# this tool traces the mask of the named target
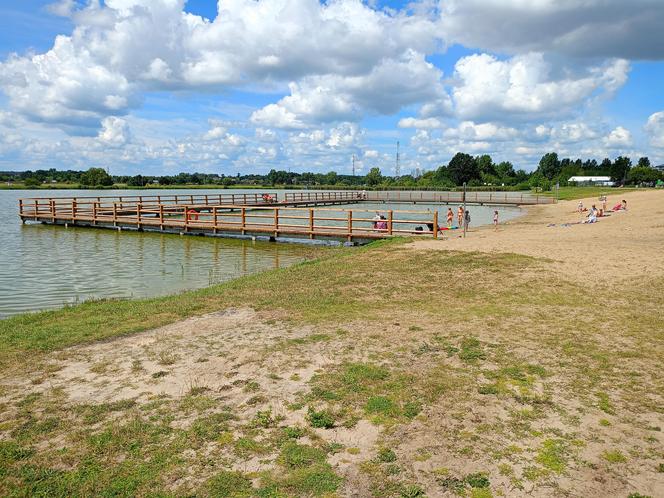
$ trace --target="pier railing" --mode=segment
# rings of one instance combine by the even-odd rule
[[[360,202],[366,199],[362,192],[354,191],[301,191],[299,192],[288,192],[284,194],[284,202],[290,203],[307,202],[336,201],[356,201]]]
[[[69,200],[57,199],[36,199],[32,202],[22,202],[20,208],[20,216],[24,221],[31,220],[57,224],[125,228],[135,228],[141,230],[174,231],[185,233],[208,233],[217,234],[226,232],[248,235],[290,236],[315,238],[320,237],[344,238],[350,241],[354,239],[374,239],[400,235],[416,235],[439,238],[438,221],[438,211],[388,210],[383,212],[383,219],[376,219],[374,210],[359,209],[287,207],[277,205],[267,206],[193,204],[155,204],[151,200],[145,203],[136,201],[130,203],[99,200],[95,198],[78,198]]]
[[[463,192],[440,191],[442,192],[426,191],[370,191],[361,194],[366,201],[399,203],[400,202],[411,203],[429,203],[460,204],[464,202],[464,196]],[[466,192],[465,197],[465,202],[472,204],[493,204],[526,205],[546,204],[555,203],[555,199],[550,197],[517,192]]]

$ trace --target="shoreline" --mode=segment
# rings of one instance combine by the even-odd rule
[[[496,234],[490,228],[473,230],[468,238],[437,241],[386,240],[283,269],[256,274],[213,287],[163,299],[88,303],[70,309],[0,321],[0,404],[0,447],[7,454],[0,493],[95,495],[122,489],[128,494],[224,495],[241,490],[244,497],[272,495],[307,496],[447,496],[453,494],[527,497],[656,495],[664,486],[661,454],[664,396],[661,360],[664,355],[664,268],[658,265],[664,240],[664,194],[642,193],[627,197],[630,210],[592,225],[557,226],[569,220],[576,202],[537,207]],[[602,264],[579,264],[587,254],[598,254]],[[599,251],[609,240],[617,251]]]

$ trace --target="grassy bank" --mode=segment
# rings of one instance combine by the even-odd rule
[[[607,196],[615,199],[625,193],[642,189],[627,187],[618,188],[608,187],[589,186],[585,187],[561,187],[557,194],[555,191],[543,192],[539,195],[546,195],[552,197],[557,197],[561,200],[573,200],[594,197],[598,198],[601,195],[607,195]]]
[[[399,242],[383,242],[359,249],[344,249],[315,261],[256,275],[206,289],[160,299],[91,302],[63,310],[16,317],[0,322],[0,357],[5,375],[0,387],[0,494],[11,496],[335,496],[355,492],[361,496],[400,497],[436,496],[603,495],[627,496],[660,482],[664,455],[661,448],[664,335],[664,279],[660,276],[622,286],[622,298],[612,298],[610,306],[598,306],[586,296],[606,292],[564,277],[551,269],[551,262],[517,255],[416,251]],[[133,338],[130,334],[205,313],[225,310],[225,314],[196,318]]]

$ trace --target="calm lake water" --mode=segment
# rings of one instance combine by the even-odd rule
[[[140,190],[142,191],[46,190],[19,191],[0,190],[0,318],[23,312],[56,308],[94,298],[125,298],[159,296],[207,286],[264,270],[283,267],[302,261],[311,255],[311,248],[299,245],[205,237],[183,236],[145,232],[122,231],[29,224],[23,225],[18,217],[18,199],[28,197],[51,197],[179,194],[234,193],[230,190],[202,191],[204,190]],[[427,210],[440,209],[442,225],[446,206],[376,204],[372,205],[342,206],[338,208],[377,210],[396,209]],[[474,206],[470,208],[474,226],[491,223],[493,208]],[[499,208],[502,221],[518,216],[521,211],[517,208]],[[242,190],[235,192],[248,193],[252,191]]]

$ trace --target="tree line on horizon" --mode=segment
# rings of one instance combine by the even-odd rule
[[[572,176],[609,176],[616,184],[647,185],[664,179],[664,172],[653,168],[648,157],[641,157],[633,167],[631,158],[620,156],[613,160],[606,158],[599,163],[594,159],[586,160],[566,158],[560,159],[555,152],[546,153],[541,159],[536,169],[529,173],[522,169],[516,170],[510,161],[495,163],[489,154],[475,156],[459,152],[447,164],[430,171],[402,175],[398,177],[385,175],[376,167],[371,168],[366,175],[347,175],[334,172],[322,173],[305,172],[301,173],[273,169],[267,174],[228,175],[205,173],[179,173],[175,175],[152,176],[148,175],[110,175],[102,168],[91,168],[86,171],[60,170],[55,169],[19,172],[0,172],[0,182],[22,182],[28,187],[36,187],[53,182],[92,187],[110,187],[114,185],[124,185],[132,187],[184,185],[215,185],[230,187],[237,185],[250,186],[308,186],[365,187],[456,188],[466,183],[469,187],[509,188],[516,190],[528,190],[534,188],[550,191],[554,185],[567,186]]]

